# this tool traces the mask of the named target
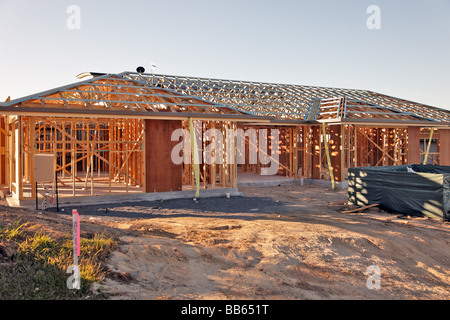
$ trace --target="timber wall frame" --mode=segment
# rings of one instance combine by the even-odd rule
[[[327,139],[329,146],[332,170],[336,181],[343,181],[347,179],[348,169],[352,167],[386,166],[423,163],[426,151],[423,142],[427,143],[430,136],[430,128],[422,128],[418,126],[400,127],[358,125],[354,124],[327,124],[326,129]],[[278,173],[287,177],[317,179],[330,179],[326,157],[323,133],[320,125],[305,125],[301,126],[290,127],[273,126],[268,128],[280,130],[280,168]],[[435,142],[436,151],[428,154],[427,164],[438,165],[450,165],[449,151],[450,145],[450,128],[435,129],[432,138]],[[261,166],[259,162],[255,165],[245,164],[239,166],[243,172],[250,172],[259,173]],[[247,142],[246,150],[250,147]]]
[[[36,194],[34,175],[34,155],[38,153],[57,154],[57,171],[58,183],[61,188],[70,188],[70,196],[114,194],[114,185],[122,184],[122,192],[157,192],[181,190],[182,186],[195,188],[192,162],[173,167],[170,154],[175,145],[181,141],[171,141],[171,135],[174,129],[189,129],[188,120],[147,120],[131,119],[49,118],[30,116],[2,116],[0,120],[0,178],[3,186],[8,188],[17,199],[34,198]],[[221,141],[222,161],[209,164],[205,160],[205,150],[209,144],[215,142],[204,135],[208,129],[218,129],[225,138],[227,130],[267,129],[271,135],[272,130],[278,130],[280,139],[278,175],[295,178],[329,179],[323,133],[319,124],[307,124],[300,126],[262,125],[239,123],[235,121],[197,121],[196,134],[199,140],[200,182],[202,188],[237,188],[238,171],[260,173],[263,166],[258,158],[255,164],[249,163],[250,138],[245,140],[245,149],[239,150],[235,139]],[[416,126],[402,127],[342,124],[326,124],[326,136],[329,146],[332,170],[336,181],[345,181],[349,167],[386,166],[423,163],[425,146],[430,136],[430,128]],[[449,165],[450,130],[446,128],[435,128],[432,138],[437,150],[428,154],[428,163],[435,165]],[[234,156],[243,151],[246,157],[245,163],[237,164],[236,158],[227,164],[226,152],[231,147]],[[175,172],[171,183],[167,184],[169,172]],[[151,178],[150,171],[163,174]],[[161,126],[169,126],[165,134]],[[158,145],[150,144],[154,137]],[[268,141],[268,154],[272,147]],[[161,157],[148,160],[157,154]]]
[[[36,197],[36,191],[34,175],[34,155],[44,153],[56,155],[56,169],[59,187],[70,187],[72,196],[83,195],[96,195],[95,185],[102,181],[107,189],[106,193],[112,193],[112,183],[123,183],[126,191],[133,186],[143,186],[143,162],[143,121],[128,119],[86,119],[13,116],[7,116],[2,119],[8,123],[6,132],[9,142],[6,155],[7,161],[1,166],[9,172],[9,179],[2,182],[7,185],[16,199],[21,200],[26,196],[32,198]],[[80,192],[86,190],[89,192]]]
[[[34,154],[56,154],[56,168],[59,190],[66,190],[66,196],[81,196],[115,194],[118,185],[122,187],[119,193],[179,191],[183,185],[194,189],[193,168],[192,163],[172,164],[171,153],[174,145],[180,141],[171,141],[171,133],[177,128],[189,130],[188,121],[174,120],[164,120],[65,118],[14,116],[1,116],[0,121],[0,174],[2,186],[10,190],[14,198],[18,200],[36,197],[36,182],[34,176]],[[228,163],[225,154],[230,147],[236,155],[236,146],[235,141],[222,140],[223,160],[219,163],[206,164],[205,158],[206,138],[203,133],[210,128],[220,130],[225,137],[226,130],[237,128],[237,121],[212,121],[198,121],[200,126],[196,133],[199,138],[200,172],[200,183],[202,188],[237,188],[237,165],[235,161]]]

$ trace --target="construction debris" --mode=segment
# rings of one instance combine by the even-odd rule
[[[363,211],[363,210],[378,206],[380,205],[378,204],[373,204],[365,206],[355,209],[351,210],[343,211],[340,213],[353,213]]]

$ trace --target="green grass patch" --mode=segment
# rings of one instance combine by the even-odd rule
[[[98,282],[104,279],[105,275],[101,262],[106,258],[108,254],[117,244],[113,239],[101,234],[96,234],[88,238],[81,238],[80,249],[80,255],[78,262],[81,279],[81,286],[80,290],[68,289],[67,282],[72,273],[66,273],[69,266],[73,264],[73,248],[72,239],[69,234],[58,240],[52,238],[41,230],[31,235],[25,236],[23,232],[23,225],[18,223],[0,228],[0,240],[17,243],[17,250],[10,262],[4,263],[0,266],[0,299],[97,299],[102,297],[92,295],[90,288],[93,282]]]

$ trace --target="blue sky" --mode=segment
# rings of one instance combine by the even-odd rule
[[[76,75],[85,71],[111,72],[134,71],[140,64],[149,71],[151,61],[157,65],[156,73],[205,77],[363,89],[374,91],[443,108],[450,109],[450,0],[411,1],[383,0],[256,1],[252,0],[205,1],[201,0],[142,1],[20,0],[0,0],[0,101],[10,96],[15,98],[77,81]],[[371,15],[365,12],[369,5],[378,5],[381,10],[381,30],[369,30],[365,22]],[[80,29],[69,30],[66,23],[70,15],[66,12],[69,4],[80,7]]]

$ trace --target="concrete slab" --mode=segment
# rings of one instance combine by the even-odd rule
[[[282,185],[289,185],[298,183],[298,181],[293,178],[283,177],[285,176],[271,175],[260,175],[253,173],[246,172],[244,173],[238,173],[238,178],[237,187],[268,187]]]
[[[274,175],[270,176],[258,175],[254,173],[239,173],[237,187],[269,187],[281,185],[292,185],[296,184],[305,185],[312,185],[321,186],[325,188],[332,188],[331,180],[309,179],[303,178],[295,179],[282,176]],[[336,182],[335,184],[336,190],[343,190],[348,188],[348,181],[342,182]]]
[[[59,207],[74,206],[87,206],[91,205],[104,204],[128,202],[153,201],[183,198],[193,198],[195,195],[195,190],[185,190],[183,191],[162,192],[152,193],[136,193],[120,195],[105,195],[93,196],[67,197],[59,198],[58,203]],[[224,197],[228,194],[231,196],[240,196],[244,195],[235,188],[222,188],[220,189],[201,189],[199,195],[200,198],[211,197]],[[31,199],[19,200],[9,197],[7,201],[10,206],[17,206],[35,209],[36,205],[35,199]]]
[[[128,202],[153,201],[183,198],[194,198],[195,192],[192,186],[183,186],[184,190],[179,191],[148,193],[142,192],[142,188],[136,189],[131,189],[134,191],[127,193],[108,194],[96,195],[89,195],[87,191],[83,195],[72,197],[68,191],[61,188],[63,193],[59,198],[59,207],[76,206],[86,206],[100,204],[106,204]],[[227,188],[213,189],[208,184],[207,189],[200,189],[200,198],[209,197],[216,197],[235,196],[241,196],[244,194],[239,192],[238,188],[251,187],[273,187],[281,185],[293,185],[297,184],[304,185],[313,185],[320,186],[324,188],[331,188],[331,181],[327,180],[309,179],[302,178],[298,179],[275,175],[268,176],[247,172],[239,172],[238,178],[237,188]],[[6,197],[7,201],[10,206],[17,206],[35,209],[36,205],[35,199],[27,198],[20,201],[11,197]],[[348,188],[348,181],[343,182],[336,182],[336,190],[342,190]],[[120,189],[115,190],[124,191],[123,185]],[[42,198],[38,203],[40,209]]]

